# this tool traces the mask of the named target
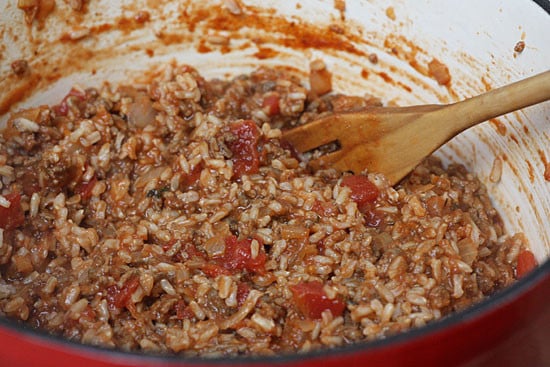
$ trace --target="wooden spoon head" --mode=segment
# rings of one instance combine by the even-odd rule
[[[332,167],[344,171],[359,173],[367,169],[372,172],[378,172],[384,174],[393,185],[413,170],[415,166],[438,146],[438,141],[434,144],[430,139],[426,139],[426,132],[414,123],[427,112],[440,108],[440,106],[421,106],[403,108],[373,108],[358,112],[330,115],[310,123],[283,132],[283,138],[292,144],[299,151],[303,153],[313,150],[318,147],[336,141],[340,148],[310,161],[309,165],[316,170]]]
[[[322,168],[328,166],[359,172],[367,168],[372,171],[384,173],[393,185],[410,172],[427,156],[458,133],[479,123],[506,113],[550,99],[550,70],[537,75],[466,100],[461,102],[447,105],[429,105],[400,108],[371,108],[365,111],[341,114],[335,114],[285,132],[283,136],[300,151],[304,152],[336,140],[341,149],[309,162],[314,167]]]

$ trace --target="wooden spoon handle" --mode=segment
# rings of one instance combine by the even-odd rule
[[[455,134],[479,123],[525,107],[533,105],[550,99],[550,70],[500,88],[494,89],[483,94],[466,100],[449,105],[441,110],[435,112],[442,112],[447,109],[446,113],[461,117],[455,124],[456,129]]]

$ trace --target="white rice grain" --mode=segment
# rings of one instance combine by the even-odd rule
[[[273,319],[265,317],[256,312],[251,317],[251,321],[263,331],[269,333],[273,331],[274,331],[276,325]]]
[[[177,293],[175,289],[170,282],[166,279],[161,279],[160,281],[160,285],[163,290],[168,294],[173,296],[177,295]]]
[[[11,204],[11,202],[4,197],[5,196],[0,195],[0,206],[6,208],[10,208]]]
[[[12,120],[13,125],[18,131],[23,132],[38,132],[40,128],[40,126],[35,122],[25,118],[21,117]]]

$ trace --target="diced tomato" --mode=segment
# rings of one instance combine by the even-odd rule
[[[249,293],[250,293],[250,287],[247,283],[241,282],[240,282],[237,287],[237,303],[240,308],[244,303],[247,298]]]
[[[535,269],[538,264],[532,252],[528,250],[522,250],[518,256],[516,272],[518,278],[522,277],[534,269]]]
[[[14,192],[4,195],[5,199],[10,202],[10,206],[7,208],[3,206],[0,206],[0,228],[7,230],[15,229],[23,225],[25,220],[25,216],[20,204],[21,198],[20,194],[17,192]]]
[[[335,204],[331,202],[324,202],[319,200],[315,200],[315,201],[312,208],[313,211],[321,216],[326,217],[334,216],[334,215],[338,214],[338,210]]]
[[[94,187],[97,182],[97,179],[95,175],[88,181],[86,182],[81,182],[76,185],[74,191],[75,194],[80,194],[82,200],[85,201],[91,198],[92,194],[92,191]]]
[[[230,131],[235,137],[235,139],[227,142],[227,144],[233,155],[232,159],[233,165],[234,177],[238,178],[245,174],[250,174],[257,173],[259,169],[260,155],[258,149],[258,144],[260,133],[255,123],[250,120],[234,123],[230,125]]]
[[[230,269],[236,269],[238,270],[245,269],[252,272],[261,274],[265,273],[265,269],[266,255],[263,248],[263,244],[257,240],[259,243],[259,250],[256,257],[252,259],[251,248],[252,239],[244,239],[240,241],[233,235],[226,238],[225,243],[226,244],[225,253],[226,266]]]
[[[293,299],[299,311],[305,316],[312,319],[320,319],[323,311],[330,310],[333,316],[341,316],[346,306],[341,298],[329,299],[323,288],[323,283],[316,281],[309,282],[302,282],[289,287],[293,295]]]
[[[350,175],[346,176],[342,179],[341,186],[348,187],[351,189],[351,199],[357,203],[360,208],[365,205],[374,202],[378,197],[380,192],[376,185],[373,184],[366,176],[360,175]]]
[[[69,98],[76,98],[77,101],[84,101],[86,97],[86,94],[74,88],[72,88],[69,92],[63,99],[59,105],[57,105],[53,106],[53,109],[56,114],[62,116],[66,116],[69,110],[69,107],[67,102]]]
[[[198,164],[186,175],[182,175],[180,183],[183,187],[184,189],[188,189],[192,188],[199,179],[203,168],[203,164]]]
[[[218,264],[231,272],[238,270],[247,270],[254,273],[265,274],[265,263],[267,257],[263,249],[263,245],[260,241],[259,251],[256,257],[252,259],[251,249],[252,239],[247,239],[239,240],[235,235],[230,235],[225,240],[225,249],[223,254],[215,259]]]
[[[262,107],[266,113],[270,116],[278,115],[280,112],[279,100],[280,100],[279,96],[276,94],[272,94],[265,96],[262,103]]]
[[[139,285],[139,276],[133,276],[128,279],[120,289],[117,285],[108,286],[107,291],[107,299],[109,306],[114,307],[119,309],[126,306],[130,300],[132,295],[137,289]]]

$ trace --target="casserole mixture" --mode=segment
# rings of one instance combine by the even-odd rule
[[[299,156],[280,137],[282,128],[305,123],[325,113],[363,108],[381,103],[376,98],[343,96],[332,92],[322,64],[312,63],[312,90],[305,89],[303,81],[282,70],[263,69],[229,80],[205,80],[193,67],[168,65],[147,84],[93,89],[74,88],[57,106],[41,106],[13,114],[0,140],[0,315],[78,342],[126,350],[208,356],[284,353],[336,346],[383,337],[422,325],[464,308],[505,287],[536,264],[521,234],[508,237],[482,183],[459,165],[444,166],[435,158],[429,158],[396,187],[390,187],[383,176],[373,172],[355,175],[328,170],[313,172],[307,169],[307,156]]]

